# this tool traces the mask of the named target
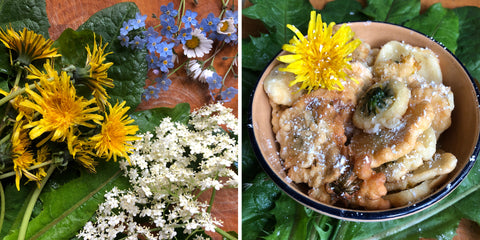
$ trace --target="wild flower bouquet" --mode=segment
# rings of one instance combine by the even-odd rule
[[[116,229],[135,226],[137,230],[146,229],[152,234],[171,232],[171,227],[182,234],[203,232],[202,228],[210,230],[219,225],[219,221],[209,218],[209,207],[204,207],[206,203],[198,203],[198,213],[192,210],[191,215],[179,215],[182,220],[173,220],[174,215],[167,214],[183,207],[185,197],[195,203],[195,194],[209,187],[235,186],[236,174],[231,164],[236,153],[236,138],[229,134],[231,141],[221,137],[226,131],[219,132],[217,127],[206,127],[212,138],[226,142],[216,143],[220,148],[211,149],[212,153],[197,152],[193,147],[187,147],[183,156],[191,161],[196,171],[200,169],[193,157],[213,162],[215,156],[229,156],[220,165],[204,169],[205,179],[194,178],[203,185],[194,185],[194,181],[183,176],[190,187],[182,186],[185,190],[183,198],[169,191],[165,199],[154,198],[161,188],[152,186],[150,194],[146,191],[141,195],[139,182],[145,181],[156,182],[153,177],[160,177],[173,171],[171,163],[165,163],[163,169],[160,162],[142,148],[142,143],[153,129],[166,116],[177,122],[191,117],[188,104],[182,104],[173,109],[153,109],[134,113],[144,94],[149,62],[152,56],[161,57],[159,52],[152,54],[145,48],[126,48],[121,38],[124,19],[136,19],[135,30],[144,31],[145,24],[136,5],[132,3],[121,3],[97,12],[76,30],[67,29],[55,40],[50,39],[44,1],[5,0],[5,8],[0,7],[0,14],[4,17],[9,16],[13,19],[24,19],[9,23],[0,21],[0,239],[69,239],[77,235],[80,229],[101,225],[102,218],[91,218],[100,206],[108,209],[109,199],[134,193],[137,199],[120,204],[138,208],[139,212],[129,212],[128,221],[108,222]],[[220,105],[216,105],[209,111],[210,116],[197,121],[194,113],[191,123],[183,122],[190,132],[203,121],[209,126],[209,120],[225,114]],[[162,213],[153,208],[157,202],[166,204]],[[227,130],[234,128],[223,120],[216,121]],[[129,173],[135,169],[139,172],[136,181]],[[179,165],[186,163],[183,158],[175,158]],[[124,228],[122,234],[128,235],[132,229]],[[181,148],[180,142],[171,142],[174,147]],[[23,9],[18,12],[12,13],[5,9]],[[152,72],[163,68],[152,68]],[[157,130],[155,137],[161,138]],[[146,161],[140,161],[142,154]],[[180,137],[172,134],[171,138]]]

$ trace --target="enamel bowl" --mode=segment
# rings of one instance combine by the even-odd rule
[[[393,24],[377,22],[355,22],[348,24],[359,38],[368,43],[373,47],[379,47],[392,40],[402,41],[413,46],[428,48],[438,55],[442,72],[444,85],[451,87],[454,94],[455,107],[452,113],[452,126],[440,136],[438,143],[443,149],[454,154],[458,160],[456,168],[451,172],[448,180],[434,192],[425,198],[415,203],[403,207],[393,208],[386,210],[355,210],[328,205],[309,197],[304,189],[292,182],[287,180],[278,152],[279,148],[272,130],[271,119],[271,107],[263,87],[263,82],[265,78],[279,62],[274,58],[261,76],[251,97],[251,103],[249,113],[249,131],[252,144],[258,160],[268,175],[281,189],[298,202],[320,213],[336,218],[355,221],[382,221],[404,217],[416,213],[433,205],[448,195],[461,183],[473,166],[480,149],[479,143],[480,115],[479,110],[480,94],[475,81],[456,57],[439,43],[424,35],[414,30]]]

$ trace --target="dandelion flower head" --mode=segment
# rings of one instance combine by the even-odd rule
[[[294,25],[287,25],[288,28],[294,32],[296,36],[291,39],[289,43],[283,46],[283,50],[293,54],[278,56],[278,60],[288,64],[286,68],[281,68],[280,71],[290,72],[296,74],[296,78],[289,84],[293,85],[299,83],[301,88],[310,91],[320,88],[326,88],[329,90],[344,90],[342,82],[347,76],[344,69],[351,69],[349,62],[352,59],[351,54],[362,42],[358,39],[353,39],[354,33],[349,26],[343,24],[335,33],[333,29],[335,22],[328,25],[321,20],[321,15],[312,10],[308,30],[308,34],[306,38]]]
[[[134,136],[138,130],[138,125],[129,125],[135,121],[126,114],[130,107],[124,107],[125,101],[120,104],[116,104],[112,108],[111,104],[107,102],[107,105],[109,109],[109,114],[105,117],[105,121],[102,123],[101,132],[89,139],[97,143],[95,147],[97,156],[107,157],[107,160],[114,158],[114,161],[117,161],[117,157],[123,157],[130,161],[128,154],[129,152],[130,154],[133,147],[131,142],[141,138]]]
[[[57,48],[52,48],[53,41],[49,39],[45,39],[43,36],[25,28],[21,31],[15,32],[11,26],[4,31],[1,27],[0,30],[0,41],[8,48],[16,52],[17,56],[15,60],[26,66],[30,65],[32,61],[39,59],[43,59],[57,57],[62,56],[57,53]]]

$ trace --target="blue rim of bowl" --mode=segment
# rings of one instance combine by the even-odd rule
[[[329,216],[341,219],[355,221],[376,221],[389,220],[408,216],[421,211],[431,206],[432,204],[441,200],[456,189],[473,167],[480,152],[480,132],[472,154],[468,162],[456,178],[447,186],[419,202],[405,207],[396,208],[380,211],[356,210],[332,206],[318,202],[304,195],[300,194],[283,181],[270,167],[267,163],[261,152],[260,148],[256,141],[253,127],[248,127],[249,137],[256,157],[261,166],[267,174],[277,186],[295,200],[300,203],[307,206],[312,209]],[[396,26],[410,30],[420,34],[428,38],[446,50],[460,65],[468,76],[475,91],[478,103],[480,103],[480,92],[472,76],[460,60],[449,50],[442,44],[434,39],[414,29],[391,23],[378,21],[352,21],[345,24],[366,22],[373,23],[378,23]],[[247,112],[248,115],[247,126],[253,126],[252,109],[254,95],[258,88],[258,84],[265,71],[282,51],[279,52],[267,65],[258,79],[255,87],[250,96],[250,103]]]

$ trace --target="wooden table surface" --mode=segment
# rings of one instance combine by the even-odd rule
[[[46,0],[47,15],[51,25],[49,32],[51,39],[56,40],[63,31],[68,28],[76,29],[92,15],[102,9],[113,5],[120,2],[127,2],[123,0],[72,0],[68,1]],[[165,92],[161,92],[159,99],[152,99],[147,102],[143,102],[138,106],[137,110],[148,109],[158,107],[174,107],[177,103],[188,102],[193,110],[211,102],[211,98],[206,84],[188,79],[184,70],[180,70],[171,77],[172,83],[169,90]],[[238,194],[237,189],[223,189],[217,192],[213,206],[212,213],[214,217],[223,221],[223,230],[238,232]],[[173,2],[176,9],[179,5],[179,0],[168,1],[166,0],[138,0],[134,1],[142,14],[148,16],[146,23],[147,27],[151,26],[158,25],[159,21],[151,18],[152,14],[161,15],[160,6]],[[218,0],[201,0],[199,5],[195,6],[192,1],[186,1],[186,5],[187,9],[198,12],[197,21],[203,19],[211,12],[218,16],[221,10],[222,1]],[[233,58],[228,60],[216,61],[214,66],[220,76],[224,76]],[[237,47],[224,48],[217,56],[218,60],[225,56],[234,56],[238,49]],[[234,109],[234,114],[238,116],[238,97],[236,97],[230,102],[225,104],[226,106]],[[226,81],[226,86],[238,88],[237,79],[230,74]],[[209,191],[202,195],[204,202],[210,199]],[[154,75],[151,72],[146,80],[147,84],[154,79]],[[220,235],[216,234],[210,234],[217,239],[221,239]],[[235,0],[230,0],[231,3]]]
[[[454,240],[476,240],[480,239],[480,227],[477,223],[467,219],[462,219],[457,230],[457,234],[454,238]],[[455,8],[465,6],[473,6],[480,7],[480,0],[421,0],[421,11],[425,10],[433,4],[437,3],[441,3],[443,7],[448,8]],[[253,20],[244,17],[242,22],[243,26],[243,37],[246,37],[250,35],[256,35],[260,32],[265,31],[262,25]],[[317,9],[322,9],[325,5],[327,3],[334,0],[309,0],[312,5]],[[251,3],[247,0],[242,7],[248,7]],[[367,1],[365,0],[358,0],[364,7]]]

